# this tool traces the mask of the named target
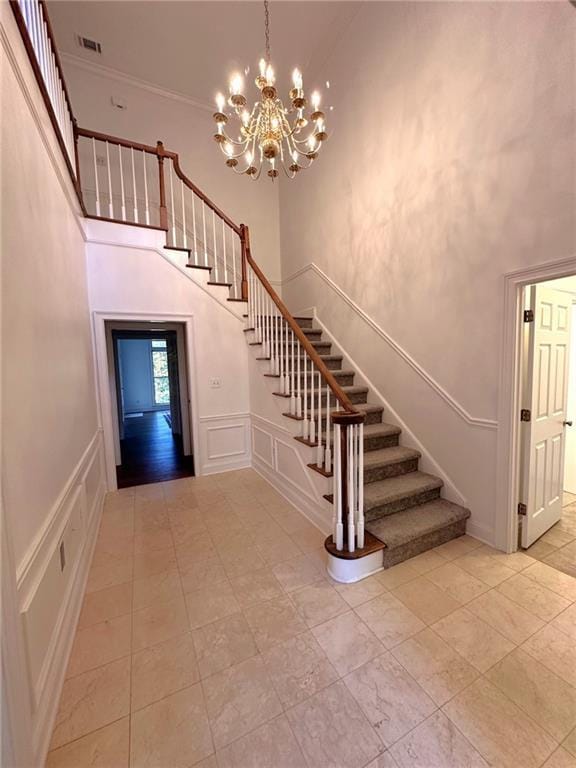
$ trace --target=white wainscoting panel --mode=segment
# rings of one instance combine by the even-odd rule
[[[306,463],[313,460],[311,449],[294,440],[290,432],[271,421],[252,413],[252,466],[304,515],[326,535],[331,531],[332,521],[332,507],[323,497],[324,493],[331,492],[331,482],[309,469]]]
[[[47,522],[25,557],[18,570],[18,593],[33,717],[33,731],[34,751],[39,764],[43,764],[51,733],[84,592],[85,584],[99,525],[105,491],[104,461],[102,433],[98,429],[48,516]],[[64,565],[61,560],[61,544],[64,552]]]
[[[199,423],[201,454],[201,466],[195,468],[198,474],[203,475],[249,467],[251,462],[249,427],[250,419],[249,414],[232,414],[203,417],[198,418]]]

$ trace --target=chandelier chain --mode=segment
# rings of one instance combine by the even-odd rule
[[[265,30],[266,52],[266,58],[267,64],[270,64],[271,59],[270,48],[270,32],[269,27],[270,23],[269,12],[269,5],[268,0],[264,0],[265,22]]]

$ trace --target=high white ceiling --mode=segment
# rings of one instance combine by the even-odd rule
[[[256,74],[258,62],[264,51],[264,20],[263,3],[240,0],[233,2],[206,2],[162,0],[82,0],[50,0],[48,7],[59,50],[182,94],[202,103],[212,104],[216,91],[226,89],[229,75],[235,71],[243,72],[249,65],[251,79]],[[325,85],[318,81],[328,75],[321,70],[324,57],[345,30],[359,6],[359,2],[306,2],[286,2],[278,0],[270,3],[272,60],[278,75],[278,86],[282,89],[289,88],[291,72],[296,65],[303,70],[305,89]],[[101,56],[84,49],[77,44],[77,34],[96,40],[103,46]],[[317,74],[308,82],[305,75],[311,71]]]

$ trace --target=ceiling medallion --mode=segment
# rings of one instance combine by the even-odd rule
[[[293,86],[289,92],[290,106],[285,107],[277,92],[275,85],[275,74],[270,62],[269,18],[268,0],[264,0],[265,22],[266,57],[259,62],[259,74],[254,81],[260,92],[260,98],[255,103],[251,111],[247,110],[247,97],[243,94],[244,82],[240,74],[233,75],[230,82],[230,94],[227,100],[222,93],[216,95],[217,110],[213,116],[217,126],[214,138],[226,158],[226,165],[239,174],[245,174],[254,180],[259,178],[263,169],[267,167],[267,175],[273,180],[278,177],[280,166],[289,178],[293,178],[301,170],[309,167],[317,156],[323,143],[327,138],[324,113],[320,109],[320,94],[315,90],[311,95],[311,112],[307,117],[305,113],[308,103],[304,93],[302,75],[297,68],[292,72]],[[239,134],[237,139],[232,138],[224,131],[230,119],[239,121]],[[308,124],[312,128],[303,135]]]

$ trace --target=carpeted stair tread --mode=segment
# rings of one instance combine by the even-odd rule
[[[364,465],[365,469],[376,466],[385,466],[411,460],[418,459],[421,457],[420,452],[414,449],[403,446],[394,446],[370,451],[366,451],[364,455]]]
[[[344,393],[348,395],[359,394],[367,394],[370,388],[360,385],[345,385],[340,387]],[[326,395],[326,389],[324,385],[320,391],[322,400],[325,401]],[[307,391],[309,397],[312,392],[313,392],[316,398],[318,395],[318,389],[316,388],[312,390],[308,389]],[[302,393],[303,396],[303,390]]]
[[[439,530],[463,521],[470,517],[470,510],[441,498],[426,503],[377,520],[366,523],[366,530],[385,543],[388,550],[403,546],[416,540],[434,533]]]
[[[356,372],[352,369],[341,369],[336,372],[336,378],[339,376],[354,376]],[[302,382],[305,378],[310,381],[312,375],[308,370],[305,377],[303,372],[301,368],[301,378]],[[315,371],[314,376],[317,381],[317,374]]]
[[[364,439],[366,442],[369,438],[386,437],[395,436],[401,434],[401,430],[398,426],[382,422],[364,425]],[[323,442],[325,442],[325,431],[323,431]],[[362,410],[366,409],[366,405],[362,405]],[[333,441],[333,436],[331,433],[331,444]]]
[[[381,414],[384,410],[382,406],[364,403],[358,405],[358,410],[368,415],[371,414]],[[325,408],[321,408],[320,411],[322,418],[325,422],[327,412]],[[331,406],[327,413],[331,414],[334,412],[334,408]],[[365,425],[365,431],[367,427],[371,425]],[[317,413],[317,409],[315,409],[315,414]],[[378,426],[382,426],[379,423]]]
[[[369,511],[406,498],[437,489],[442,488],[443,482],[440,478],[419,471],[395,477],[389,478],[365,485],[364,490],[365,511]]]

